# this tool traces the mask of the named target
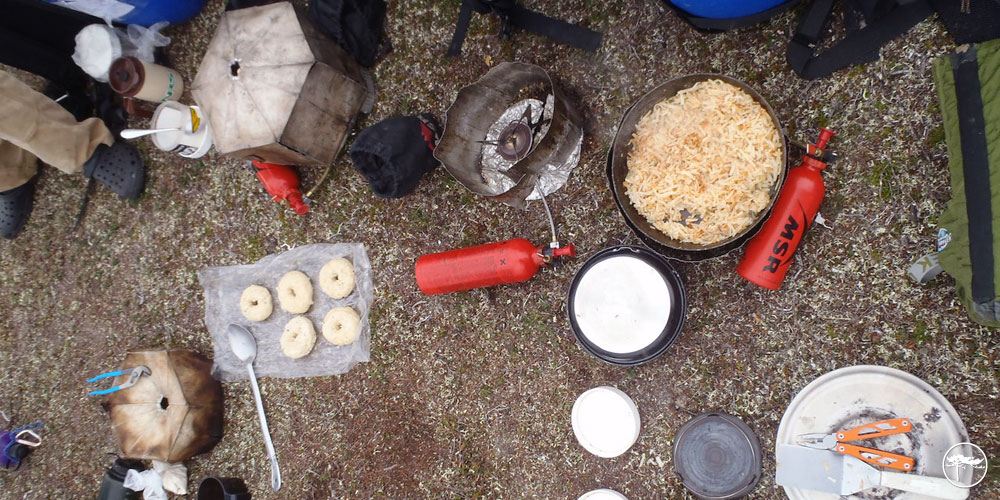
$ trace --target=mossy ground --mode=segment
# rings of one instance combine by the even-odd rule
[[[699,34],[655,0],[524,2],[531,8],[605,32],[604,45],[593,55],[524,33],[502,42],[496,19],[475,16],[461,57],[444,58],[460,1],[410,0],[390,4],[387,31],[394,50],[374,69],[378,104],[358,129],[388,116],[427,111],[442,116],[458,91],[501,61],[527,61],[546,68],[587,117],[582,159],[567,185],[549,199],[563,239],[577,244],[580,259],[521,284],[427,298],[416,289],[413,274],[414,260],[422,254],[520,236],[543,242],[549,229],[541,205],[522,213],[469,193],[441,168],[426,177],[414,195],[400,200],[377,199],[346,157],[341,157],[304,218],[272,203],[248,168],[213,152],[197,162],[157,151],[145,140],[136,141],[148,159],[148,185],[140,201],[128,203],[99,187],[79,230],[71,230],[86,179],[44,167],[30,224],[17,240],[0,242],[0,364],[7,376],[0,388],[0,408],[19,422],[45,420],[44,444],[18,473],[0,475],[2,498],[93,498],[109,453],[116,449],[106,415],[83,380],[116,366],[129,348],[186,347],[211,355],[196,270],[208,266],[244,264],[307,242],[356,241],[367,244],[375,278],[372,361],[342,376],[291,380],[264,379],[260,382],[285,482],[279,494],[268,490],[268,468],[248,384],[226,384],[226,437],[212,452],[188,461],[191,484],[209,475],[245,478],[256,499],[575,498],[589,489],[611,487],[634,499],[683,498],[686,491],[672,472],[671,449],[674,433],[693,413],[719,409],[739,416],[757,431],[765,450],[773,450],[776,428],[787,403],[807,382],[835,368],[858,364],[888,365],[920,376],[952,401],[974,440],[992,457],[1000,457],[1000,350],[997,332],[969,322],[946,275],[923,287],[905,279],[905,266],[933,248],[936,218],[948,199],[947,154],[929,66],[951,43],[937,21],[926,21],[882,50],[883,59],[810,83],[795,76],[784,62],[784,51],[797,17],[791,12],[757,27],[716,35]],[[612,244],[637,244],[614,205],[603,171],[607,147],[624,110],[644,93],[674,75],[714,71],[745,80],[768,99],[793,138],[812,141],[820,124],[840,132],[833,143],[841,159],[826,172],[828,195],[820,211],[828,223],[809,231],[781,291],[763,291],[734,274],[739,252],[709,262],[676,264],[687,286],[690,308],[682,337],[662,358],[628,370],[603,364],[581,350],[570,333],[564,307],[569,281],[587,256]],[[579,392],[602,384],[617,386],[637,401],[644,423],[638,443],[622,457],[601,460],[584,452],[571,434],[569,410]],[[191,82],[223,6],[215,0],[193,21],[169,29],[171,61]],[[782,498],[769,451],[755,498]],[[973,492],[978,499],[1000,498],[1000,483],[995,474]],[[319,170],[304,172],[306,187],[317,181]]]

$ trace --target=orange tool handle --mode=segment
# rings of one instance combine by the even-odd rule
[[[914,459],[904,456],[873,449],[842,443],[838,443],[834,449],[839,453],[852,456],[871,464],[880,466],[905,472],[909,472],[913,470],[915,463]]]
[[[880,437],[908,432],[912,430],[912,422],[906,418],[898,418],[870,423],[849,430],[837,432],[836,435],[837,442],[849,442],[864,439],[871,439]]]

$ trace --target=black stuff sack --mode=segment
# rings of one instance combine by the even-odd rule
[[[417,116],[405,116],[389,118],[368,127],[361,131],[350,148],[349,154],[355,167],[370,183],[374,194],[384,198],[400,198],[413,192],[423,175],[433,170],[439,163],[433,156],[434,147],[440,136],[440,127],[433,115],[425,113]]]

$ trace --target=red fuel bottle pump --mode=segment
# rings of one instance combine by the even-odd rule
[[[308,208],[299,189],[300,182],[297,174],[291,166],[252,161],[251,163],[258,178],[275,202],[287,201],[290,207],[299,215],[303,215],[308,212]]]
[[[821,173],[832,157],[825,148],[835,132],[822,127],[817,143],[806,145],[806,152],[799,165],[790,170],[773,211],[758,234],[748,242],[744,255],[737,267],[737,272],[747,280],[767,289],[778,290],[791,264],[793,256],[805,232],[812,224],[825,194],[825,186]]]
[[[518,238],[501,242],[493,243],[421,256],[416,263],[416,278],[418,286],[423,293],[431,295],[526,281],[535,275],[540,267],[549,265],[561,257],[575,257],[575,248],[572,243],[560,248],[557,243],[550,246],[536,246],[527,239]]]

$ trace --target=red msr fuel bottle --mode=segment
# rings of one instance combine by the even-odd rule
[[[758,234],[748,242],[744,256],[737,267],[737,272],[747,280],[767,289],[778,290],[791,265],[793,256],[805,232],[812,224],[825,194],[825,186],[821,172],[827,165],[826,145],[835,133],[823,127],[816,144],[807,145],[806,152],[800,164],[789,171],[783,188],[769,218]]]
[[[252,161],[251,162],[257,177],[271,196],[273,201],[280,202],[285,200],[297,214],[302,215],[308,213],[308,208],[299,189],[300,182],[299,177],[291,166]]]
[[[416,263],[416,278],[418,286],[423,293],[431,295],[526,281],[535,275],[540,267],[548,265],[561,257],[575,257],[575,248],[572,243],[560,248],[556,246],[536,246],[527,239],[518,238],[505,241],[421,256]]]

